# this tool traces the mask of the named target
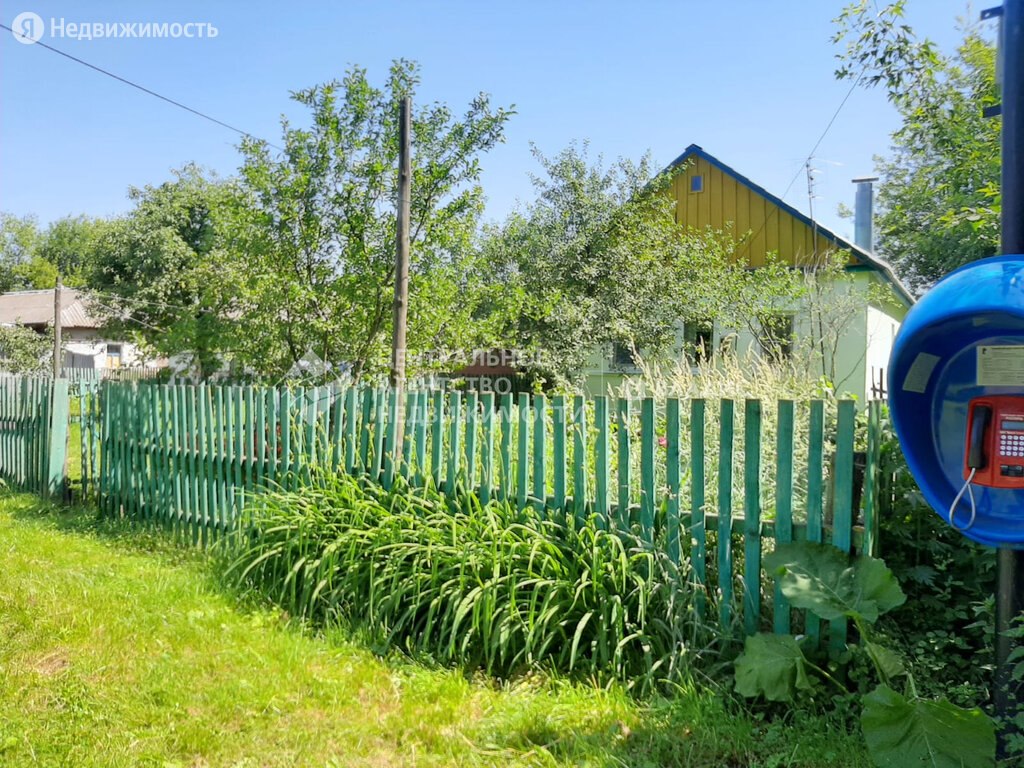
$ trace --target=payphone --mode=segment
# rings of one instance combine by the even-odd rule
[[[967,436],[966,434],[964,477],[975,484],[991,487],[1024,489],[1024,396],[977,397],[969,404]]]
[[[1024,548],[1024,256],[991,257],[953,271],[938,283],[909,310],[895,341],[889,368],[890,409],[894,425],[909,466],[929,506],[969,538],[987,545]]]

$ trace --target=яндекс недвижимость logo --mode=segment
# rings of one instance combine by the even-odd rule
[[[32,44],[38,42],[43,36],[45,32],[45,25],[43,19],[37,14],[31,11],[27,11],[19,14],[15,17],[11,25],[12,33],[15,39],[24,44]]]

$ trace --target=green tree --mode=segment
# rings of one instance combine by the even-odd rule
[[[207,177],[197,166],[189,165],[174,173],[174,179],[158,186],[130,189],[129,194],[136,206],[128,215],[111,223],[101,238],[87,276],[88,286],[94,290],[93,309],[102,315],[112,333],[136,340],[152,353],[169,356],[187,355],[198,373],[205,377],[217,369],[232,346],[235,302],[223,289],[223,273],[229,261],[224,241],[235,192],[232,184]]]
[[[413,96],[420,79],[416,64],[396,60],[383,87],[372,85],[363,69],[352,68],[345,78],[294,93],[294,99],[311,111],[310,127],[300,128],[283,121],[283,153],[276,154],[264,142],[243,142],[242,190],[235,233],[234,293],[239,297],[240,356],[245,365],[284,372],[310,350],[329,363],[350,365],[354,376],[385,370],[389,356],[395,258],[399,103],[404,96]],[[408,346],[411,352],[464,345],[480,332],[477,295],[485,293],[472,244],[483,202],[479,156],[500,142],[511,111],[496,107],[481,93],[459,118],[442,104],[414,104],[412,131],[411,267]]]
[[[36,256],[41,236],[36,218],[30,216],[18,217],[9,213],[0,213],[0,293],[26,288],[24,277],[19,271]]]
[[[84,285],[86,272],[108,223],[101,219],[93,219],[83,216],[62,218],[42,229],[33,217],[17,217],[10,214],[0,214],[0,292],[15,290],[46,289],[54,287],[59,270],[66,285],[79,287]]]
[[[0,326],[0,371],[11,374],[34,375],[43,374],[52,370],[53,339],[52,327],[48,327],[46,332],[42,334],[21,325],[11,325],[9,326]]]
[[[64,284],[73,287],[84,287],[93,261],[97,256],[97,251],[110,224],[104,219],[81,216],[69,216],[54,221],[43,231],[35,255],[52,267],[48,270],[41,266],[36,269],[39,274],[35,282],[47,281],[35,287],[44,288],[53,287],[58,270]]]
[[[536,200],[486,233],[483,247],[497,283],[507,286],[512,305],[503,314],[511,323],[505,337],[512,345],[538,354],[538,374],[558,383],[574,382],[582,374],[588,357],[603,346],[620,344],[654,362],[673,350],[681,324],[688,321],[715,322],[737,328],[760,310],[792,302],[801,287],[796,273],[773,263],[767,269],[749,270],[735,256],[736,240],[745,233],[684,229],[675,222],[674,201],[667,188],[672,177],[654,172],[649,155],[637,162],[621,159],[607,165],[599,158],[592,162],[585,146],[572,146],[549,159],[534,149],[543,173],[533,178]]]
[[[12,272],[16,281],[16,288],[20,290],[37,290],[55,288],[58,270],[56,265],[37,253],[27,261],[14,266]]]
[[[836,43],[844,45],[837,77],[862,81],[867,86],[882,85],[902,118],[902,126],[892,135],[893,155],[876,160],[882,181],[879,193],[878,244],[880,254],[890,259],[914,290],[920,292],[949,271],[961,265],[997,253],[999,237],[1000,120],[983,117],[983,109],[1000,101],[995,79],[995,46],[974,26],[965,28],[963,41],[952,55],[941,54],[930,40],[918,40],[910,27],[903,22],[905,0],[899,0],[876,11],[867,1],[850,4],[837,19]]]

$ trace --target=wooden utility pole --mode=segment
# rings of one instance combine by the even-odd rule
[[[393,416],[395,426],[394,459],[396,464],[401,460],[404,430],[404,410],[403,396],[405,380],[410,240],[411,170],[411,97],[406,96],[400,101],[399,124],[399,162],[396,257],[392,363],[390,381],[394,393],[396,406]]]
[[[62,283],[60,273],[57,274],[54,295],[54,317],[53,360],[53,378],[57,379],[61,377],[62,369],[61,351],[62,343],[61,303]]]

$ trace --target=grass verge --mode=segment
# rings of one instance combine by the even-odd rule
[[[431,668],[396,656],[380,659],[339,633],[312,636],[278,611],[239,607],[236,600],[217,589],[204,554],[175,547],[163,534],[96,520],[91,509],[56,510],[24,494],[0,497],[0,765],[149,766],[196,768],[211,766],[647,765],[851,768],[868,765],[858,738],[821,721],[757,722],[737,712],[712,691],[681,687],[676,697],[639,704],[620,691],[531,676],[500,687],[484,678],[469,679],[457,670]]]

